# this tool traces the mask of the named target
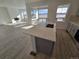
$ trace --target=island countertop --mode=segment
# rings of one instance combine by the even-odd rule
[[[25,33],[30,35],[34,36],[48,40],[55,42],[56,40],[56,26],[53,27],[55,28],[50,28],[37,26],[35,26],[31,28],[26,30]]]

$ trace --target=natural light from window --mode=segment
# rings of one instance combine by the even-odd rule
[[[46,23],[46,21],[48,17],[48,9],[46,8],[40,8],[32,10],[32,22],[33,24],[38,22],[39,23]]]
[[[19,18],[19,20],[17,21],[14,19],[12,19],[12,23],[15,23],[13,24],[23,22],[25,22],[23,21],[27,19],[27,14],[25,9],[18,9],[18,13],[16,17],[14,18]]]
[[[65,19],[69,6],[70,5],[65,6],[67,5],[63,6],[65,5],[62,5],[58,7],[57,10],[56,15],[57,21],[60,21],[64,22],[64,17]]]

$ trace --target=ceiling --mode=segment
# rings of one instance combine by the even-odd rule
[[[14,8],[13,7],[15,8],[19,7],[17,8],[21,7],[25,7],[25,0],[0,0],[0,6],[3,7],[10,7]],[[30,0],[32,1],[32,5],[41,5],[45,4],[48,0]]]
[[[33,2],[43,2],[50,1],[52,0],[30,0]]]

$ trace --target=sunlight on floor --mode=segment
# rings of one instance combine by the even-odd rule
[[[34,25],[30,25],[30,26],[21,27],[24,29],[29,29],[33,27],[34,27]]]

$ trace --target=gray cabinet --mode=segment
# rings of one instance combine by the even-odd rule
[[[49,55],[51,55],[53,51],[54,43],[54,42],[41,38],[35,37],[36,44],[36,48],[37,52],[39,52]]]

